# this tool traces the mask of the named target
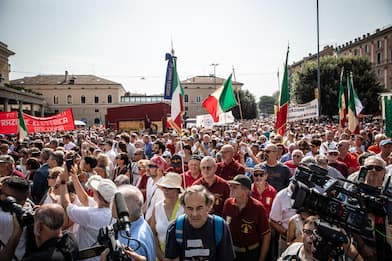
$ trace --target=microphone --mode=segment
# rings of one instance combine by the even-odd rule
[[[118,191],[115,195],[114,199],[117,213],[118,219],[121,227],[123,227],[128,237],[131,237],[130,228],[129,212],[124,198],[123,195],[119,192]]]

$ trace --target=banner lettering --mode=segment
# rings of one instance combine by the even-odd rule
[[[290,122],[307,119],[313,118],[317,118],[318,116],[318,101],[319,100],[315,99],[310,102],[303,104],[296,104],[298,105],[289,104],[288,113],[288,122]]]

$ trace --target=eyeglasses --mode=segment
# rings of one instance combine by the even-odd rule
[[[209,171],[212,170],[213,166],[203,166],[202,165],[201,170],[205,170]]]
[[[264,173],[260,173],[258,174],[254,173],[253,176],[256,177],[262,177],[266,174]]]
[[[314,230],[307,229],[303,229],[303,234],[308,235],[309,236],[314,235]]]
[[[338,154],[338,152],[329,152],[328,155],[333,156],[337,156]]]
[[[157,165],[153,164],[149,164],[148,167],[151,168],[157,168]]]
[[[57,177],[52,176],[48,176],[47,179],[56,179]]]
[[[269,154],[271,152],[277,152],[274,150],[264,150],[265,153]]]
[[[298,158],[302,157],[300,156],[302,155],[293,155],[293,157]]]
[[[367,170],[370,170],[381,171],[385,168],[384,167],[376,165],[367,165],[369,166],[365,166]]]

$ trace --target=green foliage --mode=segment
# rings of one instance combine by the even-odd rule
[[[258,113],[257,106],[256,104],[254,95],[252,94],[247,90],[240,90],[239,93],[240,101],[242,112],[243,119],[254,119],[258,117]],[[241,119],[240,115],[239,106],[237,106],[232,109],[233,116],[237,119]],[[235,94],[236,96],[237,98],[237,94]]]
[[[261,114],[273,114],[274,112],[274,105],[276,102],[276,98],[272,96],[262,96],[259,98],[258,107]]]
[[[42,93],[37,92],[30,89],[27,89],[21,86],[14,85],[12,84],[7,83],[6,82],[5,87],[13,89],[19,91],[29,93],[36,95],[42,96]]]
[[[347,74],[351,71],[353,72],[353,84],[364,107],[362,114],[372,114],[379,110],[378,99],[378,93],[383,92],[383,88],[378,82],[374,71],[370,62],[365,58],[353,56],[342,56],[338,58],[330,56],[320,58],[320,72],[321,100],[322,114],[327,115],[334,115],[338,114],[338,97],[340,78],[341,68],[344,67],[343,85],[346,87]],[[292,101],[300,104],[308,102],[314,99],[314,91],[317,87],[317,61],[312,61],[304,64],[302,68],[293,75],[293,79],[291,93]]]

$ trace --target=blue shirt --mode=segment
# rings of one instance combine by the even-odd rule
[[[136,253],[147,258],[147,261],[156,261],[156,257],[155,248],[154,238],[150,227],[142,216],[137,220],[131,223],[131,238],[134,240],[129,240],[129,244],[127,238],[122,236],[127,234],[123,229],[118,234],[118,239],[122,245],[126,245],[135,250]]]
[[[151,159],[152,158],[154,154],[152,150],[153,144],[153,143],[149,141],[149,142],[145,144],[144,149],[144,151],[145,155],[149,158],[147,159]]]

